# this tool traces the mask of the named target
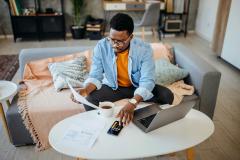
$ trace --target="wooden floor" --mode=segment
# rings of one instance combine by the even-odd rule
[[[214,117],[215,131],[213,135],[206,141],[196,147],[196,160],[240,160],[240,71],[220,59],[215,57],[206,41],[193,34],[186,38],[182,37],[172,38],[166,38],[162,41],[171,43],[176,42],[181,43],[191,49],[194,53],[199,55],[218,69],[222,74],[216,108]],[[8,141],[6,135],[1,126],[0,127],[0,160],[69,160],[74,159],[58,153],[52,149],[42,152],[35,152],[34,148],[33,146],[21,147],[13,147]],[[70,39],[66,41],[59,40],[51,41],[41,41],[43,42],[33,41],[13,43],[12,39],[0,40],[0,41],[0,54],[18,54],[21,48],[45,47],[68,46],[74,46],[95,45],[97,41],[81,40],[72,40]],[[185,160],[184,152],[178,152],[175,157],[158,156],[158,157],[145,158],[144,160]],[[147,41],[152,42],[153,40],[151,36],[147,36]]]

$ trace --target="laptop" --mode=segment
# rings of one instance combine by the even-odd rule
[[[165,109],[158,104],[153,104],[137,110],[135,110],[134,114],[133,123],[146,133],[173,122],[183,118],[196,104],[198,102],[198,98],[195,94],[191,96],[186,96],[180,104],[176,106],[170,107],[168,107]]]

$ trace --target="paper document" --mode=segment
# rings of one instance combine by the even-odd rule
[[[82,96],[78,93],[77,93],[73,87],[72,88],[71,84],[67,82],[70,89],[75,99],[76,100],[81,103],[87,105],[96,109],[99,109],[99,107],[93,104],[86,100],[86,98]]]
[[[76,148],[80,150],[87,150],[91,148],[95,142],[105,125],[105,120],[101,119],[96,119],[94,120],[87,121],[83,120],[80,120],[75,124],[70,125],[69,128],[66,129],[66,131],[61,140],[59,143],[64,146],[70,148]]]

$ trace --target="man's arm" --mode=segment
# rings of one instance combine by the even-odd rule
[[[101,80],[102,82],[103,76],[103,67],[101,57],[102,59],[101,55],[100,44],[99,45],[98,43],[94,49],[93,54],[91,67],[90,71],[89,76],[85,82],[84,83],[85,89],[86,87],[88,91],[90,91],[89,93],[96,89],[100,89],[102,85]],[[92,85],[96,85],[94,86],[96,87],[95,89]],[[88,84],[93,84],[91,85]]]
[[[96,90],[96,86],[94,84],[90,83],[89,83],[83,88],[81,88],[76,91],[81,95],[84,96],[84,97],[89,95],[89,94],[95,90]],[[70,97],[72,101],[76,103],[81,103],[77,101],[76,101],[72,93]]]
[[[137,94],[136,95],[135,94],[133,98],[137,101],[137,105],[138,104],[142,101],[143,101],[143,100],[142,96],[141,96]]]
[[[134,110],[137,106],[137,104],[141,102],[144,99],[139,95],[134,95],[133,99],[135,99],[137,103],[135,104],[128,102],[127,102],[117,115],[117,117],[121,118],[120,119],[120,123],[124,124],[122,125],[126,125],[128,124],[132,121],[134,112]]]
[[[101,53],[100,46],[99,42],[95,47],[93,53],[92,62],[90,71],[89,76],[85,81],[84,84],[84,88],[79,89],[78,92],[83,96],[87,96],[92,92],[97,89],[100,89],[102,85],[101,82],[103,78],[103,68],[101,60]],[[76,102],[73,97],[71,94],[72,101]]]
[[[117,116],[118,117],[120,118],[120,122],[121,122],[124,124],[128,124],[133,119],[134,109],[136,108],[137,104],[144,100],[144,101],[149,99],[153,97],[152,91],[155,85],[155,66],[154,61],[152,55],[152,50],[150,46],[149,46],[146,51],[147,52],[149,52],[143,55],[141,70],[141,76],[139,82],[139,87],[135,90],[133,99],[134,98],[136,100],[136,104],[135,104],[128,102],[125,105],[120,111]]]
[[[144,54],[143,54],[141,70],[140,72],[141,76],[139,80],[139,87],[135,90],[134,95],[140,95],[143,99],[145,101],[153,97],[152,91],[155,86],[155,63],[153,59],[152,53],[152,49],[149,45],[146,50]]]
[[[98,88],[93,84],[92,83],[88,83],[85,87],[86,96],[90,94],[92,92]]]

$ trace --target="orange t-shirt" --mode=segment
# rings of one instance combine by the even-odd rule
[[[132,84],[129,78],[128,73],[128,59],[129,49],[126,50],[120,53],[118,53],[116,62],[117,66],[117,75],[118,85],[124,87],[128,87],[132,85]]]

